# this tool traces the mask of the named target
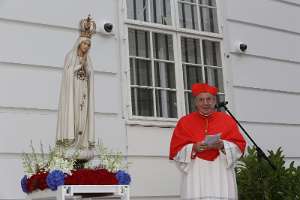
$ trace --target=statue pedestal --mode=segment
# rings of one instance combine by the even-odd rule
[[[128,200],[130,199],[129,192],[129,186],[127,185],[62,185],[64,186],[59,186],[56,191],[53,191],[49,189],[43,190],[45,191],[35,191],[31,193],[26,196],[26,200],[30,200],[53,199],[60,200],[71,199],[89,198],[91,199],[99,197],[103,197],[103,196],[111,198],[112,197],[118,198],[122,200]]]

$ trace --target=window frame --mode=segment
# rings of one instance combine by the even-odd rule
[[[129,55],[129,49],[128,51],[128,60],[126,64],[127,64],[127,77],[127,81],[126,85],[129,87],[127,87],[128,95],[127,111],[129,114],[128,119],[136,120],[165,121],[174,122],[178,120],[178,116],[180,116],[181,111],[179,111],[178,104],[178,91],[177,87],[178,81],[178,72],[176,72],[178,63],[177,61],[178,57],[175,51],[178,49],[174,46],[176,45],[175,39],[176,33],[164,30],[145,27],[137,27],[133,25],[127,25],[126,27],[128,32],[128,29],[132,29],[145,31],[149,32],[150,50],[151,69],[152,71],[152,81],[154,85],[154,78],[155,74],[153,70],[154,70],[154,62],[158,60],[160,60],[153,57],[153,46],[152,42],[153,36],[152,38],[152,33],[157,33],[168,34],[172,36],[173,46],[174,52],[174,61],[171,63],[174,63],[175,79],[176,87],[174,90],[176,91],[177,107],[177,118],[168,118],[153,116],[141,116],[133,115],[132,108],[132,103],[131,90],[132,86],[130,82],[131,78],[130,69],[130,58],[133,57]],[[153,105],[154,113],[156,113],[156,106],[155,95],[153,98]],[[155,88],[159,88],[160,87],[152,86],[145,86],[145,88],[152,88],[154,93],[155,92]],[[127,37],[127,47],[129,48],[129,43],[128,34]]]
[[[226,94],[226,98],[228,97],[225,83],[227,83],[227,74],[225,68],[226,65],[224,53],[224,38],[223,27],[221,19],[220,2],[216,0],[217,14],[219,33],[206,32],[197,30],[181,28],[179,20],[178,1],[170,0],[171,12],[172,25],[165,25],[151,22],[150,6],[148,6],[149,22],[135,20],[127,18],[126,0],[123,0],[122,9],[123,17],[120,17],[121,24],[119,25],[123,26],[123,36],[124,43],[122,43],[123,55],[123,70],[124,74],[123,78],[125,83],[123,88],[125,96],[124,109],[124,116],[128,124],[133,124],[149,126],[169,127],[173,127],[180,117],[186,114],[185,103],[185,94],[183,72],[182,66],[181,47],[180,49],[181,37],[195,38],[201,40],[200,44],[202,49],[202,40],[208,40],[220,42],[220,49],[222,65],[222,69],[224,92],[223,94]],[[177,112],[177,118],[169,118],[150,116],[141,116],[133,115],[131,98],[130,67],[129,42],[128,33],[129,29],[141,30],[150,32],[150,43],[152,43],[152,32],[167,34],[173,35],[172,36],[174,52],[174,61],[176,84]],[[153,70],[154,61],[153,57],[151,57],[151,67]],[[201,65],[204,66],[202,52],[201,54]],[[149,49],[152,55],[153,53],[153,47]],[[156,113],[155,106],[154,108],[153,108]],[[155,100],[153,103],[156,104]],[[153,44],[149,45],[153,46]]]
[[[200,66],[203,68],[202,71],[203,73],[204,71],[205,66],[208,66],[204,64],[203,52],[202,53],[203,48],[202,44],[203,40],[207,40],[217,42],[221,43],[220,44],[220,50],[222,65],[221,67],[217,67],[222,69],[224,91],[217,94],[225,95],[225,79],[224,70],[225,66],[223,49],[222,46],[223,40],[222,40],[218,38],[214,38],[203,36],[198,36],[192,35],[185,33],[181,33],[177,34],[177,43],[179,44],[181,43],[181,39],[182,37],[186,37],[195,39],[199,39],[200,41],[201,59],[201,63],[194,65]],[[183,103],[182,114],[184,115],[189,114],[186,112],[185,103],[185,92],[189,91],[185,89],[184,86],[184,80],[185,82],[183,75],[183,66],[181,66],[185,63],[182,60],[181,52],[182,48],[178,48],[178,53],[179,59],[178,57],[179,63],[178,63],[180,70],[181,79],[182,89],[178,92],[182,92],[181,93],[179,97],[183,100],[181,100]],[[218,68],[215,66],[211,66],[209,65],[209,67],[214,67]],[[206,81],[205,78],[204,81]]]

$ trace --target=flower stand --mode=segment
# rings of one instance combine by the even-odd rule
[[[114,197],[118,198],[122,200],[128,200],[130,199],[129,192],[129,186],[127,185],[63,185],[58,187],[56,191],[53,191],[49,189],[43,190],[44,191],[38,190],[31,193],[30,193],[26,196],[26,200],[32,200],[53,199],[60,200],[84,198],[90,198],[92,199],[97,197],[97,198],[105,196],[106,197]]]

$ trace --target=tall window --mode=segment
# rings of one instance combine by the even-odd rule
[[[191,94],[191,85],[194,83],[208,83],[219,88],[218,99],[224,100],[223,69],[221,51],[221,46],[222,36],[219,32],[217,17],[217,6],[215,0],[175,0],[135,0],[127,0],[127,22],[130,26],[128,30],[129,57],[130,73],[130,91],[132,116],[151,118],[176,118],[180,115],[194,111]],[[219,34],[217,38],[209,34],[205,37],[206,32]],[[173,15],[178,16],[176,20],[180,23],[172,23]],[[195,31],[201,32],[201,35],[195,35]],[[140,21],[146,22],[141,26]],[[165,25],[173,27],[167,29]],[[154,26],[153,23],[160,24]],[[147,25],[147,29],[142,28]],[[175,45],[178,49],[174,49]]]
[[[186,112],[188,113],[194,110],[192,99],[191,90],[191,85],[194,83],[207,83],[216,86],[219,90],[218,99],[224,100],[224,91],[223,82],[222,67],[220,49],[220,43],[218,42],[208,40],[191,38],[185,37],[181,37],[181,51],[183,74],[185,100],[185,104]]]
[[[219,32],[218,28],[217,17],[217,9],[215,0],[179,0],[178,3],[179,17],[180,27],[208,32],[212,32],[217,33]]]
[[[130,62],[130,73],[131,81],[130,79],[131,95],[132,111],[133,115],[140,116],[160,117],[167,118],[177,118],[177,108],[175,74],[173,46],[173,39],[171,35],[133,29],[129,29],[129,40],[130,48],[129,46]]]
[[[171,11],[170,0],[127,0],[127,14],[128,12],[127,18],[141,21],[157,23],[165,25],[170,25],[172,24],[171,15]]]

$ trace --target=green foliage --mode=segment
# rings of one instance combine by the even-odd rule
[[[300,167],[294,167],[294,161],[289,164],[291,165],[286,166],[283,153],[280,147],[276,152],[268,151],[268,156],[272,163],[276,166],[277,170],[273,170],[263,158],[260,162],[257,157],[257,153],[255,148],[248,147],[248,154],[241,159],[237,167],[237,180],[239,195],[239,200],[264,200],[262,199],[271,200],[296,200],[300,199]]]

